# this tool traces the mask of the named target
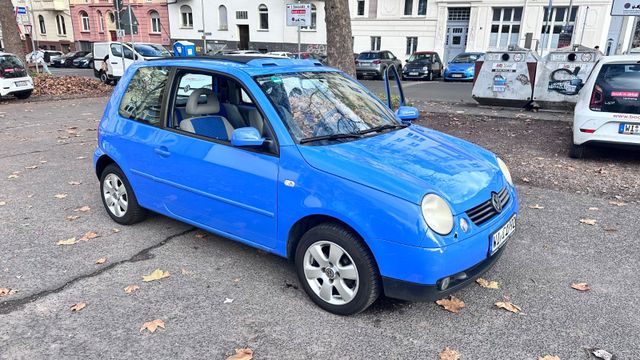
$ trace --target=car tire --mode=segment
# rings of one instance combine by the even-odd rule
[[[109,84],[110,82],[109,78],[107,73],[103,71],[101,71],[99,77],[100,75],[100,81],[104,84]]]
[[[306,292],[313,302],[326,311],[339,315],[352,315],[364,311],[381,295],[381,284],[379,272],[373,256],[360,237],[352,231],[339,224],[333,223],[325,223],[316,226],[306,232],[302,237],[297,247],[295,257],[295,265],[299,281]]]
[[[100,192],[103,204],[110,217],[116,222],[123,225],[130,225],[144,220],[147,214],[147,210],[143,208],[138,204],[137,199],[129,182],[121,169],[116,164],[109,164],[103,171],[100,177]]]
[[[14,93],[13,95],[18,99],[19,99],[23,100],[28,98],[32,95],[32,91],[34,90],[29,90],[27,91],[23,91]]]
[[[434,80],[433,71],[430,71],[427,79],[428,81],[432,81]]]
[[[581,159],[584,155],[585,145],[580,145],[572,144],[571,147],[570,151],[569,156],[574,159]]]

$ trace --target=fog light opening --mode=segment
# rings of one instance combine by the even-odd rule
[[[449,286],[450,282],[450,277],[447,277],[440,280],[439,290],[442,291],[446,290]]]

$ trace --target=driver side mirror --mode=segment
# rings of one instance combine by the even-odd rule
[[[398,110],[396,112],[397,117],[402,121],[405,122],[410,122],[418,119],[419,117],[419,112],[417,108],[408,106],[400,106]]]
[[[245,127],[236,129],[232,132],[231,141],[231,145],[237,147],[257,147],[262,146],[265,142],[265,138],[262,137],[257,129],[253,127]]]

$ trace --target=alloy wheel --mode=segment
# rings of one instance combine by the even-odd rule
[[[129,200],[126,188],[122,180],[119,176],[113,173],[110,173],[105,177],[103,185],[103,196],[106,204],[110,212],[117,217],[122,217],[126,214],[128,207],[128,202]]]
[[[343,305],[348,303],[356,296],[359,286],[359,280],[358,271],[352,258],[341,246],[329,241],[317,241],[305,250],[303,268],[306,280],[312,290],[319,298],[328,303],[334,305]]]

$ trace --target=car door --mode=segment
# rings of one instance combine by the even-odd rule
[[[163,199],[164,206],[171,215],[197,225],[205,227],[240,240],[268,248],[275,247],[277,218],[277,182],[279,166],[279,158],[273,149],[260,149],[233,147],[229,141],[210,137],[204,133],[185,131],[182,122],[205,118],[217,119],[224,118],[222,103],[217,113],[203,115],[199,110],[197,116],[185,111],[183,119],[177,119],[175,109],[170,111],[166,130],[158,140],[154,162],[159,171],[158,180],[170,188]],[[193,70],[177,70],[169,103],[172,109],[178,104],[188,102],[196,88],[209,88],[218,99],[223,98],[217,93],[219,79],[223,78],[227,81],[236,81],[222,75]],[[210,85],[203,83],[202,76],[210,76],[213,80]],[[206,95],[199,103],[207,104],[209,100]],[[191,110],[188,104],[186,110]]]
[[[134,54],[132,50],[128,47],[124,45],[118,43],[110,44],[110,49],[109,62],[108,66],[111,71],[114,77],[121,77],[126,69],[134,62]]]
[[[440,76],[442,75],[443,65],[437,53],[434,53],[433,55],[433,59],[434,59],[432,67],[433,71],[438,75],[436,76]]]

